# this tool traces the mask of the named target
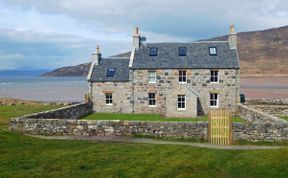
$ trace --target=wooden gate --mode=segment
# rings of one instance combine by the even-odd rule
[[[209,118],[208,130],[208,134],[210,143],[214,144],[227,145],[232,144],[233,139],[232,136],[232,129],[231,112],[228,110],[224,110],[220,109],[218,110],[211,110],[209,113],[208,120]]]

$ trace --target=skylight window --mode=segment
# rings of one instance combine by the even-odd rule
[[[107,72],[106,77],[114,77],[115,73],[115,70],[117,69],[113,68],[108,68]]]
[[[149,49],[151,50],[150,51],[149,56],[157,56],[158,48],[154,47],[153,47]]]
[[[217,48],[215,47],[209,47],[209,52],[210,56],[217,56]]]
[[[178,52],[180,57],[181,56],[186,56],[187,54],[187,48],[185,47],[179,47]]]

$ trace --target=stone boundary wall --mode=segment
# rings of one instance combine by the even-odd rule
[[[269,141],[288,141],[288,122],[285,120],[280,118],[260,111],[248,106],[239,103],[238,108],[238,113],[240,117],[246,121],[245,126],[244,128],[238,130],[239,133],[243,131],[244,131],[244,135],[245,139],[253,141],[262,141],[260,140]]]
[[[31,118],[38,119],[36,118],[43,119],[78,119],[88,114],[93,112],[92,104],[88,102],[82,102],[82,103],[71,105],[55,109],[43,112],[41,112],[29,115],[23,116],[25,118]]]
[[[245,104],[250,105],[288,105],[288,98],[278,99],[274,99],[263,98],[259,99],[247,99]]]
[[[17,118],[10,121],[10,130],[17,131],[23,133],[35,135],[41,135],[50,136],[54,135],[83,136],[110,136],[108,135],[125,136],[139,135],[148,136],[165,137],[184,138],[188,138],[198,140],[208,140],[208,122],[162,122],[140,121],[120,121],[114,120],[110,121],[98,120],[93,121],[77,120],[49,119],[31,119]],[[254,132],[253,128],[248,128],[245,124],[241,123],[233,123],[233,140],[249,140],[253,141],[262,140],[265,138],[260,137]]]
[[[189,138],[200,140],[208,140],[208,122],[177,122],[143,121],[123,121],[115,120],[111,121],[95,120],[88,121],[86,120],[77,120],[81,117],[91,112],[93,106],[89,103],[82,103],[78,104],[53,110],[34,114],[22,117],[11,119],[9,126],[11,130],[29,134],[40,135],[64,135],[77,136],[81,135],[86,136],[101,136],[114,135],[123,136],[140,135],[166,137]],[[233,123],[233,139],[236,140],[263,141],[288,141],[288,122],[279,118],[262,112],[250,107],[240,104],[239,103],[238,108],[240,117],[245,120],[245,123]]]
[[[255,108],[255,109],[268,114],[278,116],[288,116],[288,105],[249,105],[249,107],[251,107]]]
[[[168,122],[134,121],[121,121],[113,120],[109,121],[99,120],[88,121],[84,120],[74,120],[52,119],[34,119],[16,118],[10,121],[10,129],[14,131],[18,131],[24,133],[36,135],[64,135],[77,136],[81,135],[88,136],[100,136],[115,135],[120,136],[143,135],[153,136],[170,137],[178,137],[191,138],[199,140],[207,140],[208,126],[208,122]]]

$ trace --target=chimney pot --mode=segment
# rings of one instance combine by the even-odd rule
[[[237,33],[235,31],[235,27],[232,23],[232,25],[230,25],[230,32],[228,40],[229,42],[230,49],[237,49]]]
[[[139,29],[137,26],[135,29],[134,27],[132,39],[134,40],[132,40],[133,46],[133,48],[138,49],[140,48],[140,38]]]
[[[99,65],[101,59],[100,46],[97,45],[96,47],[96,51],[92,53],[92,62],[96,64],[94,65]]]

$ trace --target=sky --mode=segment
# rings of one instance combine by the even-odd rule
[[[75,65],[91,61],[91,54],[95,49],[96,45],[100,45],[102,56],[106,57],[131,50],[132,42],[132,31],[136,26],[140,28],[140,34],[146,37],[148,42],[188,42],[201,39],[206,39],[217,36],[228,34],[230,24],[235,24],[237,32],[259,30],[284,26],[288,25],[288,5],[287,0],[170,0],[51,0],[47,1],[39,0],[0,0],[0,70],[9,69],[24,69],[28,70],[41,69],[52,69],[65,66]]]

